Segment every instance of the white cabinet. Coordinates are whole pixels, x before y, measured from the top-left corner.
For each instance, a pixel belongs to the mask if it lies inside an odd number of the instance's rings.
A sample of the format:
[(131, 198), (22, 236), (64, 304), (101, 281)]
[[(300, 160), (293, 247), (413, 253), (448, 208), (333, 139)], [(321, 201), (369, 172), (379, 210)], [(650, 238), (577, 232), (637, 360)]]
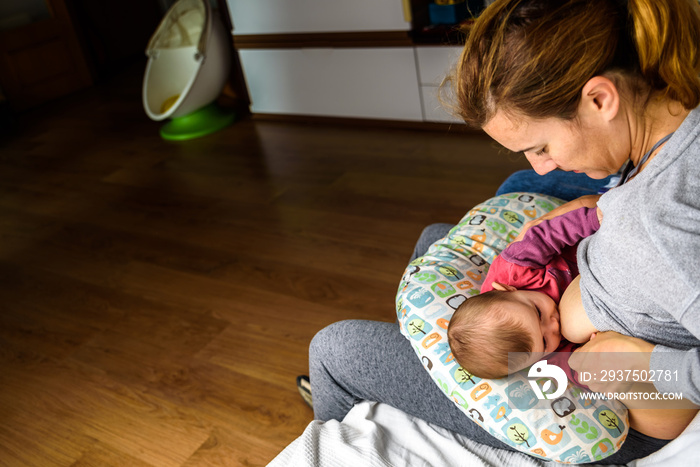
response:
[(287, 114), (418, 121), (423, 120), (413, 47), (398, 48), (280, 49), (241, 49), (239, 53), (251, 100), (251, 109), (253, 113)]
[(290, 33), (352, 32), (363, 31), (406, 31), (410, 29), (409, 20), (404, 17), (403, 0), (231, 0), (227, 0), (235, 35), (281, 34)]
[[(416, 47), (416, 60), (421, 93), (421, 101), (423, 110), (424, 120), (436, 122), (464, 123), (461, 119), (450, 113), (438, 99), (439, 86), (443, 80), (456, 65), (463, 47), (448, 47), (444, 46), (438, 47), (425, 47)], [(450, 94), (443, 96), (449, 101)]]
[[(409, 2), (402, 0), (227, 0), (234, 36), (238, 36), (238, 52), (248, 89), (252, 113), (321, 116), (437, 122), (461, 122), (449, 114), (438, 100), (439, 84), (459, 57), (462, 47), (426, 46), (413, 47), (408, 40), (409, 21), (405, 18), (403, 8)], [(405, 31), (405, 44), (381, 43), (388, 33), (401, 35)], [(356, 46), (351, 36), (343, 33), (364, 33)], [(330, 44), (327, 48), (318, 48), (310, 38)], [(374, 35), (378, 38), (375, 46), (366, 38)]]

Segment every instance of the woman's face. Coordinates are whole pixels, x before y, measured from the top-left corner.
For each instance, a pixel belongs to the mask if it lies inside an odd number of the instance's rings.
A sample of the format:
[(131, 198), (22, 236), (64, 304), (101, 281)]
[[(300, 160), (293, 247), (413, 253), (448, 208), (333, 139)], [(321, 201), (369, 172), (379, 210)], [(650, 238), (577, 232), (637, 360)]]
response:
[(593, 120), (580, 117), (578, 123), (557, 118), (535, 119), (524, 117), (512, 117), (499, 110), (495, 115), (483, 128), (486, 133), (503, 146), (514, 152), (523, 152), (534, 169), (538, 174), (543, 175), (558, 168), (562, 170), (583, 173), (594, 179), (601, 179), (616, 173), (628, 158), (629, 151), (620, 146), (622, 134), (610, 126), (604, 126)]

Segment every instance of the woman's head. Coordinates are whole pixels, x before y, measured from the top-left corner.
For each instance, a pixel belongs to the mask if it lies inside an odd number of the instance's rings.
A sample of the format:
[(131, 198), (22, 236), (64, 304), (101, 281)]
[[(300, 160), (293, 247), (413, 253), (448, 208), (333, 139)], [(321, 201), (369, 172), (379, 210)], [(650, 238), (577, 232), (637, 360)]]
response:
[(644, 101), (653, 93), (680, 102), (687, 109), (696, 107), (700, 101), (700, 52), (700, 22), (696, 0), (522, 0), (498, 0), (485, 10), (470, 29), (456, 74), (450, 80), (454, 88), (459, 113), (468, 124), (481, 128), (499, 111), (514, 117), (576, 119), (583, 86), (593, 77), (603, 75), (611, 79), (633, 99)]

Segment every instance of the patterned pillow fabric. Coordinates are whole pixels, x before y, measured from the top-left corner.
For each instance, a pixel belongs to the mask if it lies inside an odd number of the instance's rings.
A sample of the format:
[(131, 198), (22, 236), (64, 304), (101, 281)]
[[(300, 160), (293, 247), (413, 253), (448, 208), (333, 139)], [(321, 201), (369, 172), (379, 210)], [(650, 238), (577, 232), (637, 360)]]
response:
[[(417, 355), (437, 385), (469, 417), (489, 433), (510, 446), (534, 456), (562, 463), (584, 463), (598, 461), (616, 452), (625, 440), (628, 430), (628, 416), (626, 406), (615, 400), (595, 400), (589, 392), (569, 383), (562, 395), (547, 400), (549, 393), (543, 389), (536, 394), (535, 389), (549, 386), (548, 378), (529, 378), (527, 368), (506, 378), (494, 380), (481, 379), (468, 373), (454, 360), (447, 341), (447, 329), (451, 316), (460, 304), (471, 296), (478, 294), (490, 264), (505, 246), (517, 236), (525, 222), (539, 217), (565, 202), (556, 198), (532, 193), (510, 193), (490, 199), (472, 209), (448, 235), (431, 246), (425, 255), (411, 262), (404, 272), (396, 298), (397, 313), (402, 333), (410, 340)], [(542, 365), (542, 360), (531, 367)]]

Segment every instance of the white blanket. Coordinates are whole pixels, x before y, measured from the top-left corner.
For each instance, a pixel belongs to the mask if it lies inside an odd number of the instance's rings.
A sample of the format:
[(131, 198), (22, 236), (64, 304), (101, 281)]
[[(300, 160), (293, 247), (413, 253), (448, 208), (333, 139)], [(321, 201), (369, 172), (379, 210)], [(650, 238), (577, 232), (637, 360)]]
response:
[[(267, 467), (429, 467), (487, 466), (492, 467), (510, 466), (519, 467), (552, 467), (562, 465), (552, 462), (544, 462), (528, 455), (489, 447), (418, 419), (388, 405), (372, 402), (361, 402), (350, 411), (342, 422), (332, 421), (326, 422), (312, 421), (301, 436), (294, 441), (271, 462)], [(667, 466), (671, 467), (700, 465), (700, 418), (696, 417), (681, 436), (656, 453), (629, 464), (629, 467)]]

